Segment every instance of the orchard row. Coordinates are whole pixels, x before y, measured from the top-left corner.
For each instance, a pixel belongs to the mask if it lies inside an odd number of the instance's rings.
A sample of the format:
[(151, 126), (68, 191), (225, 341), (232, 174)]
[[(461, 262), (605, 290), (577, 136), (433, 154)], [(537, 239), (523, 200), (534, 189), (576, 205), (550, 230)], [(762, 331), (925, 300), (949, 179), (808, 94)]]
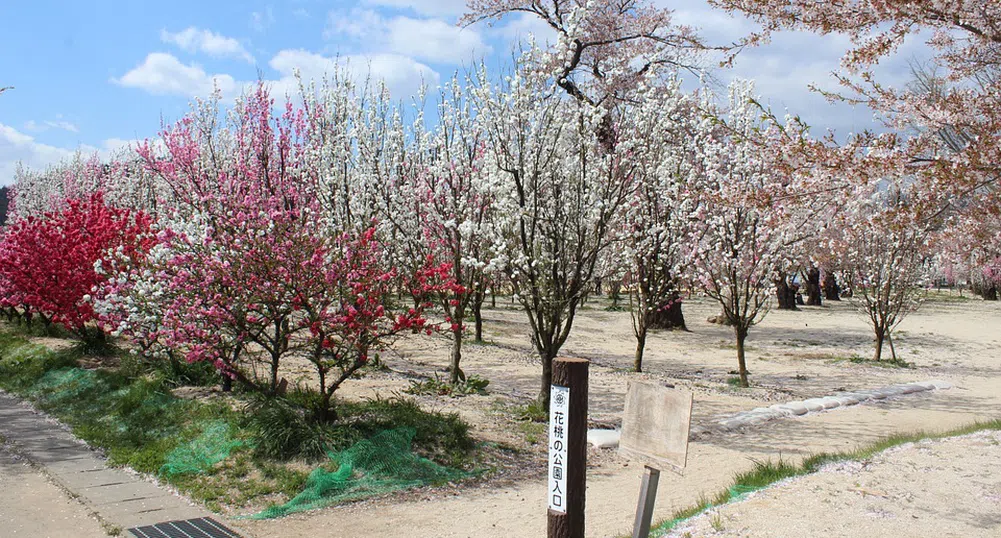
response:
[[(522, 2), (473, 1), (466, 23), (525, 10), (557, 29), (559, 40), (547, 48), (527, 44), (509, 77), (493, 77), (482, 67), (402, 107), (380, 86), (359, 87), (342, 71), (322, 81), (303, 81), (297, 95), (273, 96), (263, 84), (231, 104), (199, 100), (184, 118), (109, 162), (80, 158), (45, 171), (20, 171), (14, 189), (13, 214), (0, 242), (0, 301), (9, 314), (63, 325), (87, 341), (120, 334), (151, 360), (211, 361), (226, 376), (262, 392), (277, 392), (281, 362), (294, 354), (313, 363), (325, 413), (336, 391), (402, 332), (451, 334), (451, 383), (462, 382), (462, 335), (471, 321), (479, 338), (483, 300), (502, 291), (513, 293), (528, 318), (542, 368), (540, 400), (547, 404), (552, 362), (569, 336), (576, 315), (597, 281), (621, 283), (627, 290), (637, 344), (635, 367), (639, 371), (649, 328), (682, 323), (680, 289), (697, 289), (720, 304), (721, 320), (734, 328), (741, 383), (747, 385), (744, 341), (777, 294), (784, 305), (793, 276), (804, 274), (810, 295), (819, 300), (821, 282), (846, 286), (874, 331), (877, 361), (894, 328), (919, 302), (920, 288), (936, 277), (968, 281), (989, 298), (1001, 282), (1001, 222), (997, 192), (1001, 115), (998, 69), (999, 8), (964, 1), (959, 25), (911, 1), (855, 9), (809, 6), (793, 0), (717, 0), (724, 8), (753, 12), (765, 29), (730, 47), (712, 47), (664, 11), (639, 2)], [(816, 138), (797, 118), (778, 118), (757, 103), (751, 82), (737, 81), (722, 98), (706, 88), (684, 90), (681, 79), (721, 48), (728, 55), (782, 28), (848, 32), (858, 46), (846, 54), (845, 90), (884, 116), (887, 133)], [(907, 89), (879, 85), (864, 72), (916, 28), (931, 28), (944, 78), (922, 71)]]

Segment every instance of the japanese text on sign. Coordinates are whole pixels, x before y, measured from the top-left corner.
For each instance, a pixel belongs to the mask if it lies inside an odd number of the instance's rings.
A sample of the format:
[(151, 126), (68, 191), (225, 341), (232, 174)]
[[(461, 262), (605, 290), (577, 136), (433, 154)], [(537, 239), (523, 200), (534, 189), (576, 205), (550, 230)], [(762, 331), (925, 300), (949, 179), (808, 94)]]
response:
[(551, 389), (549, 430), (549, 482), (548, 489), (549, 509), (561, 513), (566, 513), (566, 471), (567, 467), (568, 415), (570, 393), (568, 387), (557, 386), (553, 385)]

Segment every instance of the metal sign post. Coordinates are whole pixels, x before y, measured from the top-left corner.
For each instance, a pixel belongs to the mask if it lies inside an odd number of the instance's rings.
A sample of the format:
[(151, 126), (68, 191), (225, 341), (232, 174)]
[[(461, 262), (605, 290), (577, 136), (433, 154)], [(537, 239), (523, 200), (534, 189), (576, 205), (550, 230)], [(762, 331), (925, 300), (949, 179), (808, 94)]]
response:
[(586, 444), (588, 388), (588, 361), (581, 359), (558, 359), (554, 360), (550, 402), (548, 486), (548, 538), (584, 538), (584, 519), (586, 476)]
[(645, 465), (645, 472), (642, 481), (636, 515), (634, 522), (633, 538), (647, 538), (650, 532), (653, 509), (655, 503), (660, 474), (659, 470)]

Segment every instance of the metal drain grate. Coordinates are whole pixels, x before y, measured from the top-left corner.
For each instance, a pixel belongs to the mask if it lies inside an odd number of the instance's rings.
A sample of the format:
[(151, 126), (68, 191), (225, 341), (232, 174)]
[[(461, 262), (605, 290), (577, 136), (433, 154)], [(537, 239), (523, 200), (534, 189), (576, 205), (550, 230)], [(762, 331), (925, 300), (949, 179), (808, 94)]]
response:
[(211, 518), (197, 518), (197, 519), (173, 521), (127, 529), (135, 538), (241, 538), (238, 534)]

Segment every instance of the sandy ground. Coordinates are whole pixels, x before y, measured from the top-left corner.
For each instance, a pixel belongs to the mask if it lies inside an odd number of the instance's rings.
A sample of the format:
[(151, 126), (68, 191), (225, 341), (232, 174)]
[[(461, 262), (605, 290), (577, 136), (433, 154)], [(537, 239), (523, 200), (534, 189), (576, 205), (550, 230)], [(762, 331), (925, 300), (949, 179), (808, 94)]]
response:
[(1001, 432), (992, 431), (935, 441), (927, 440), (895, 447), (864, 461), (832, 464), (811, 475), (788, 480), (748, 496), (745, 500), (709, 511), (677, 527), (669, 537), (762, 537), (817, 536), (831, 537), (882, 536), (996, 537), (1001, 535), (1001, 463)]
[[(916, 366), (911, 369), (890, 369), (849, 362), (851, 356), (871, 357), (873, 336), (863, 320), (846, 301), (794, 312), (773, 311), (750, 333), (748, 354), (752, 389), (736, 389), (725, 383), (736, 366), (732, 330), (705, 322), (718, 308), (700, 299), (684, 304), (690, 332), (665, 332), (649, 337), (644, 374), (630, 374), (634, 345), (628, 312), (608, 312), (598, 303), (583, 311), (562, 354), (591, 359), (590, 414), (592, 421), (614, 424), (620, 422), (626, 381), (638, 377), (670, 381), (695, 392), (694, 424), (706, 424), (710, 419), (768, 404), (896, 383), (935, 379), (951, 381), (956, 388), (766, 423), (750, 431), (707, 434), (692, 442), (685, 476), (663, 473), (655, 516), (657, 521), (727, 486), (734, 474), (752, 468), (755, 461), (782, 458), (796, 460), (812, 453), (853, 448), (897, 432), (938, 431), (1001, 415), (1001, 305), (976, 300), (958, 301), (947, 297), (930, 301), (903, 322), (895, 339), (898, 355)], [(420, 397), (423, 406), (461, 413), (479, 439), (507, 443), (525, 450), (519, 474), (460, 488), (419, 491), (267, 521), (241, 522), (241, 527), (258, 536), (310, 537), (318, 535), (351, 537), (397, 535), (428, 537), (486, 537), (539, 536), (545, 534), (544, 446), (531, 442), (512, 419), (509, 408), (537, 395), (539, 367), (529, 344), (526, 317), (505, 302), (485, 312), (485, 335), (490, 345), (466, 345), (463, 366), (466, 372), (490, 379), (490, 395), (453, 398)], [(587, 537), (602, 537), (629, 534), (643, 466), (594, 449), (589, 456), (587, 504)], [(392, 394), (409, 386), (408, 375), (439, 376), (447, 361), (449, 344), (441, 338), (401, 341), (385, 360), (394, 372), (374, 374), (344, 386), (344, 397), (359, 398)], [(286, 376), (310, 379), (304, 365), (289, 364)], [(943, 521), (942, 533), (951, 528)]]
[(95, 538), (108, 536), (96, 519), (90, 516), (86, 508), (48, 480), (44, 474), (30, 466), (6, 448), (0, 437), (0, 536), (9, 537), (40, 538)]
[[(707, 425), (715, 419), (764, 405), (825, 395), (838, 391), (873, 388), (895, 383), (939, 379), (954, 383), (955, 388), (769, 422), (747, 431), (702, 434), (691, 443), (686, 474), (663, 473), (654, 519), (661, 520), (728, 486), (735, 473), (751, 469), (757, 461), (780, 458), (795, 460), (816, 452), (850, 449), (898, 432), (938, 431), (1001, 416), (1001, 305), (942, 294), (903, 321), (895, 337), (897, 355), (914, 364), (912, 369), (883, 368), (847, 360), (872, 355), (872, 333), (849, 302), (831, 302), (793, 312), (773, 311), (751, 331), (747, 351), (752, 389), (737, 389), (727, 383), (736, 367), (733, 330), (706, 322), (719, 308), (704, 300), (689, 300), (684, 306), (689, 332), (659, 332), (649, 336), (643, 375), (630, 372), (635, 344), (628, 312), (607, 311), (605, 299), (591, 302), (580, 314), (562, 355), (591, 360), (589, 416), (593, 424), (620, 424), (627, 380), (640, 378), (670, 382), (694, 392), (693, 425)], [(464, 346), (463, 370), (490, 379), (489, 394), (455, 398), (422, 396), (417, 399), (426, 408), (460, 413), (478, 440), (503, 444), (517, 451), (492, 478), (447, 488), (417, 490), (267, 521), (235, 521), (247, 535), (261, 537), (362, 537), (404, 534), (408, 536), (501, 538), (545, 535), (545, 441), (541, 425), (518, 422), (512, 411), (538, 395), (540, 366), (528, 337), (526, 315), (505, 299), (484, 311), (486, 344)], [(588, 462), (587, 537), (625, 536), (630, 532), (643, 465), (620, 458), (614, 451), (591, 449)], [(445, 375), (451, 343), (444, 337), (407, 338), (383, 356), (389, 369), (346, 383), (338, 395), (350, 399), (393, 396), (405, 390), (413, 380)], [(281, 374), (293, 382), (314, 383), (313, 372), (305, 361), (288, 360)], [(16, 519), (23, 525), (36, 524), (32, 515), (10, 515), (0, 506), (0, 521)], [(9, 470), (3, 466), (0, 492), (6, 493)], [(44, 480), (31, 494), (47, 495)], [(950, 532), (947, 521), (937, 531)]]

